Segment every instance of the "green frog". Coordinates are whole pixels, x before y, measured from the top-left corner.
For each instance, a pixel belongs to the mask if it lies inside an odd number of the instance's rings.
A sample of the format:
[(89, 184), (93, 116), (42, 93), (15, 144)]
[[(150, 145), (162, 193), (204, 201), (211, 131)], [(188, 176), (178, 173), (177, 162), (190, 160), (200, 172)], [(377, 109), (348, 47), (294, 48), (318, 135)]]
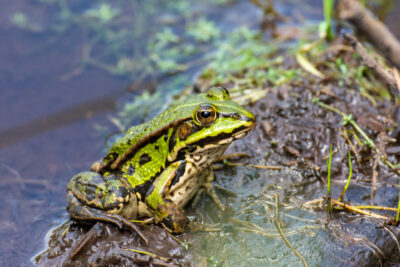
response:
[(184, 101), (174, 103), (157, 116), (148, 122), (131, 128), (120, 139), (115, 142), (101, 162), (93, 165), (91, 171), (79, 173), (72, 178), (67, 188), (68, 211), (75, 220), (97, 220), (114, 223), (120, 227), (127, 226), (141, 234), (136, 225), (130, 221), (142, 217), (154, 218), (155, 222), (159, 223), (172, 233), (182, 233), (188, 225), (189, 221), (183, 212), (183, 208), (191, 198), (197, 198), (204, 191), (210, 195), (220, 209), (225, 209), (211, 184), (214, 178), (211, 164), (219, 158), (234, 140), (244, 137), (255, 125), (255, 117), (251, 112), (231, 100), (228, 91), (221, 87), (212, 87), (207, 93), (194, 95)]

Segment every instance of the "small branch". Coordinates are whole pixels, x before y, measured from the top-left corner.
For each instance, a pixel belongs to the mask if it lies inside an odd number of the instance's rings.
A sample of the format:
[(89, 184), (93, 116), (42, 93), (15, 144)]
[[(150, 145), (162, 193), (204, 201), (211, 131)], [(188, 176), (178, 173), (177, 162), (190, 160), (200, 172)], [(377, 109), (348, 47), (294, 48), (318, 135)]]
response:
[(368, 211), (363, 210), (355, 207), (356, 206), (349, 205), (338, 201), (334, 199), (332, 199), (332, 204), (334, 205), (338, 205), (350, 211), (364, 215), (372, 217), (377, 219), (388, 220), (386, 221), (392, 220), (392, 218), (380, 215), (380, 214), (375, 213)]
[(283, 168), (280, 166), (276, 166), (258, 165), (251, 164), (235, 163), (231, 163), (227, 161), (224, 161), (224, 165), (225, 164), (229, 166), (240, 166), (256, 168), (263, 169), (277, 170), (281, 170)]
[(276, 227), (282, 238), (286, 244), (292, 251), (302, 262), (305, 267), (307, 267), (309, 266), (305, 260), (299, 252), (294, 248), (285, 235), (281, 227), (279, 220), (279, 212), (278, 197), (279, 196), (275, 195), (275, 217), (273, 220)]
[(377, 181), (378, 173), (377, 169), (379, 160), (380, 160), (378, 156), (376, 156), (374, 160), (373, 168), (372, 173), (372, 182), (370, 195), (370, 199), (371, 203), (372, 203), (375, 196), (375, 193), (377, 189)]
[(365, 143), (372, 149), (376, 149), (376, 145), (375, 144), (369, 137), (352, 118), (352, 115), (348, 115), (341, 111), (318, 100), (314, 101), (313, 102), (326, 109), (334, 112), (342, 116), (343, 120), (343, 125), (349, 124), (352, 125), (355, 130), (365, 139)]
[(350, 150), (348, 154), (349, 156), (349, 174), (346, 184), (343, 188), (339, 198), (339, 202), (342, 201), (344, 194), (348, 187), (350, 183), (352, 175), (352, 168), (351, 157)]
[(390, 61), (398, 68), (400, 68), (400, 44), (397, 38), (388, 30), (386, 26), (372, 15), (366, 8), (361, 5), (359, 1), (353, 0), (340, 0), (338, 5), (339, 15), (341, 19), (349, 21), (352, 24), (364, 35), (365, 35), (368, 40), (383, 53), (384, 53), (386, 58)]
[(103, 229), (104, 225), (100, 222), (96, 222), (84, 236), (73, 246), (70, 252), (69, 259), (72, 261), (81, 251), (88, 243), (96, 237), (100, 236), (103, 231)]
[(367, 51), (363, 45), (352, 35), (348, 33), (344, 33), (343, 36), (350, 44), (354, 49), (356, 53), (360, 56), (364, 64), (374, 72), (377, 77), (387, 84), (389, 88), (390, 93), (393, 97), (399, 95), (400, 90), (399, 85), (393, 72), (387, 69), (383, 66), (378, 63)]
[[(363, 205), (359, 206), (355, 206), (341, 202), (335, 199), (332, 199), (333, 209), (335, 210), (339, 210), (339, 211), (344, 209), (356, 213), (368, 216), (374, 218), (383, 220), (388, 221), (393, 221), (394, 219), (395, 218), (384, 216), (379, 214), (364, 210), (365, 209), (387, 210), (393, 211), (397, 210), (397, 209), (389, 207), (377, 206), (369, 206), (371, 205), (365, 206)], [(314, 205), (318, 205), (318, 208), (323, 208), (319, 205), (326, 202), (324, 198), (319, 198), (303, 203), (302, 206), (304, 208), (313, 208)]]
[(247, 153), (241, 152), (237, 153), (236, 153), (224, 155), (219, 158), (216, 162), (218, 162), (226, 160), (236, 158), (249, 157), (251, 156)]

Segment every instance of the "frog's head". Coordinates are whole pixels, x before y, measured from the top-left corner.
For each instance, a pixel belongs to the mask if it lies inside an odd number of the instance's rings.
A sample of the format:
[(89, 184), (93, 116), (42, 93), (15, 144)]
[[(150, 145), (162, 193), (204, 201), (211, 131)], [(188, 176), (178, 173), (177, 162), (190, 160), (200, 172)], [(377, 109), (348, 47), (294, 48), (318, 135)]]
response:
[(256, 122), (255, 116), (249, 111), (231, 100), (228, 92), (225, 88), (219, 87), (213, 87), (205, 94), (198, 95), (186, 103), (186, 106), (192, 114), (188, 114), (188, 119), (181, 122), (177, 128), (169, 155), (169, 160), (174, 160), (180, 151), (194, 151), (208, 147), (214, 147), (228, 145), (235, 140), (243, 137), (255, 126)]

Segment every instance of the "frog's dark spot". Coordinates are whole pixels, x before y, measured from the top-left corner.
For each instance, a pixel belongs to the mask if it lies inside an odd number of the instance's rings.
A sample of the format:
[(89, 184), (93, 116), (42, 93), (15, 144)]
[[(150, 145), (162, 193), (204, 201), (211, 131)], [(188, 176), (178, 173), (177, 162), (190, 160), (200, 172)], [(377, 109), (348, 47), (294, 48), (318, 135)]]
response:
[(190, 188), (189, 184), (187, 187), (186, 185), (185, 191), (188, 191)]
[(142, 154), (139, 161), (139, 165), (141, 166), (151, 161), (151, 157), (147, 154), (146, 153)]
[(163, 170), (161, 170), (158, 172), (148, 180), (144, 183), (135, 187), (135, 192), (137, 192), (146, 198), (151, 194), (154, 189), (154, 184), (153, 186), (154, 181), (160, 174)]
[(145, 194), (146, 198), (151, 195), (151, 194), (154, 190), (155, 188), (154, 184), (151, 184), (150, 188), (147, 190), (147, 194), (146, 195)]
[(172, 192), (171, 194), (170, 192), (170, 197), (174, 197), (174, 192)]
[(169, 141), (169, 152), (173, 152), (172, 151), (174, 148), (176, 144), (176, 133), (177, 129), (176, 127), (173, 129), (173, 133), (172, 131), (171, 137)]
[(159, 151), (159, 149), (160, 149), (158, 145), (155, 145), (155, 150)]
[(175, 176), (172, 181), (171, 186), (171, 187), (178, 182), (179, 182), (181, 176), (182, 177), (184, 175), (186, 164), (186, 162), (183, 162), (177, 169), (175, 175)]
[(104, 158), (104, 162), (108, 163), (107, 164), (101, 168), (100, 173), (102, 173), (111, 165), (114, 160), (118, 158), (118, 153), (114, 152), (107, 154)]
[(103, 210), (106, 211), (117, 210), (118, 208), (121, 204), (120, 200), (115, 200), (114, 202), (107, 204), (109, 205), (104, 205), (104, 202), (103, 205)]
[(170, 215), (169, 215), (162, 220), (162, 224), (168, 229), (170, 230), (174, 230), (173, 219), (174, 218)]
[(169, 143), (169, 152), (173, 152), (172, 151), (174, 148), (176, 143), (176, 139), (175, 135), (171, 137)]
[(129, 175), (133, 175), (135, 172), (135, 166), (131, 164), (130, 164), (127, 170), (127, 174)]
[[(117, 193), (117, 197), (121, 199), (121, 202), (125, 202), (127, 196), (129, 196), (129, 192), (128, 189), (123, 186), (121, 186), (117, 189), (115, 188), (114, 190), (118, 190)], [(129, 201), (129, 198), (128, 199)]]

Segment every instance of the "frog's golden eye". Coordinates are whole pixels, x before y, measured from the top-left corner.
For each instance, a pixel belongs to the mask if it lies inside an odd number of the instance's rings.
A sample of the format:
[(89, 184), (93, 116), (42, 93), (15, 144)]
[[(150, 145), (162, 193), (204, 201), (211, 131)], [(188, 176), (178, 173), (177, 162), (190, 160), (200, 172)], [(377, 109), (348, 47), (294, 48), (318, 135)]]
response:
[(212, 106), (206, 105), (204, 106), (200, 106), (196, 112), (196, 120), (201, 124), (205, 126), (208, 126), (212, 124), (215, 120), (217, 116), (216, 112)]

